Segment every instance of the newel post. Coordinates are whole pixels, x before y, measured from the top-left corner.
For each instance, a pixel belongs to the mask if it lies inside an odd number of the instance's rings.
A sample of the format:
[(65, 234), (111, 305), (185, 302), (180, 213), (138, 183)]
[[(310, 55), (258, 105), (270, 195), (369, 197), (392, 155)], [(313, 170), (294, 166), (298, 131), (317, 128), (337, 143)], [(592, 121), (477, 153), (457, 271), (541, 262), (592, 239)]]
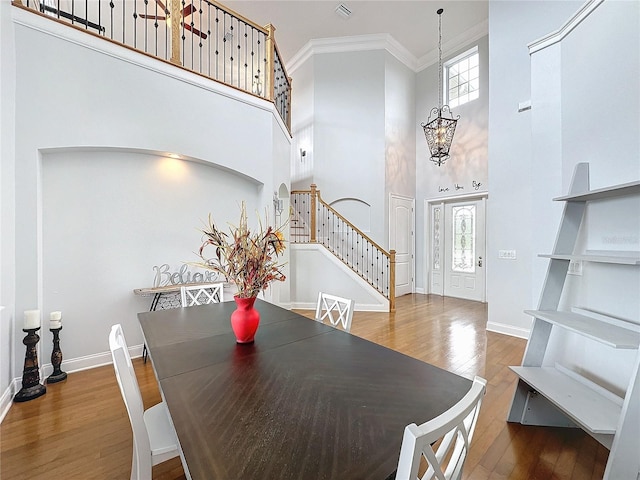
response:
[(390, 312), (395, 312), (395, 280), (396, 254), (396, 250), (390, 250), (389, 254), (390, 258), (389, 263), (390, 263), (389, 284), (389, 302)]
[(316, 222), (317, 200), (317, 192), (316, 188), (317, 188), (316, 184), (311, 184), (310, 203), (310, 243), (316, 243)]
[(169, 5), (170, 11), (165, 12), (170, 20), (171, 32), (171, 55), (170, 62), (176, 65), (181, 65), (180, 54), (180, 35), (181, 19), (182, 17), (180, 7), (180, 0), (170, 0)]
[(275, 41), (274, 36), (275, 28), (272, 24), (268, 24), (265, 28), (267, 30), (266, 49), (266, 58), (267, 62), (265, 76), (266, 80), (265, 93), (265, 98), (271, 101), (274, 101), (274, 82), (275, 60)]

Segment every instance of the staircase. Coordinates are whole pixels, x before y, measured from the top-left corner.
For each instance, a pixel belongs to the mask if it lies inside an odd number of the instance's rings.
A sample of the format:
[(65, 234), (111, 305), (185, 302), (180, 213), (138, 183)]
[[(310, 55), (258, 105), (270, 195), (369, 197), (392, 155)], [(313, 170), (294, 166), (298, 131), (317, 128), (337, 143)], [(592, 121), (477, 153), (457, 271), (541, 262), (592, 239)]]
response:
[(389, 302), (389, 312), (395, 312), (395, 250), (386, 251), (345, 218), (322, 199), (316, 185), (312, 183), (310, 191), (297, 190), (291, 192), (292, 215), (290, 222), (290, 243), (313, 243), (322, 245), (338, 259), (385, 297)]

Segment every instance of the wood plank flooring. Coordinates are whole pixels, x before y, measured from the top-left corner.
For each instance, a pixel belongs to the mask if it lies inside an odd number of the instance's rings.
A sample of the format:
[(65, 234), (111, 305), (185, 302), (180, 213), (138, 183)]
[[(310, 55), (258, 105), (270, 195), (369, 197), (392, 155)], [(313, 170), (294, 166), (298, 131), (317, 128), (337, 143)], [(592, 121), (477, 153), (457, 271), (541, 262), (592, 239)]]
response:
[[(520, 364), (525, 345), (523, 340), (486, 331), (486, 304), (428, 295), (408, 295), (398, 298), (396, 314), (355, 312), (351, 333), (469, 378), (477, 374), (487, 379), (488, 388), (463, 477), (472, 480), (495, 479), (601, 479), (609, 452), (581, 430), (524, 426), (505, 422), (517, 377), (506, 367)], [(70, 374), (67, 381), (47, 386), (47, 394), (29, 402), (13, 405), (0, 427), (0, 479), (128, 479), (131, 465), (132, 441), (130, 425), (118, 389), (112, 366), (107, 366)], [(152, 367), (138, 359), (134, 362), (146, 409), (161, 400)], [(176, 480), (185, 478), (178, 458), (154, 467), (153, 479)], [(311, 318), (314, 312), (300, 311)]]

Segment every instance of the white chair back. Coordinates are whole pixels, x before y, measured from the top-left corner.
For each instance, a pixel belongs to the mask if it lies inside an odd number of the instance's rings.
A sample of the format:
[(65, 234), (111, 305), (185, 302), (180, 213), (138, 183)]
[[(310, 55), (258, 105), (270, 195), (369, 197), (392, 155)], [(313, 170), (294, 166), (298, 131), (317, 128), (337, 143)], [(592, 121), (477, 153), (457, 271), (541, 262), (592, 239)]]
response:
[(152, 466), (179, 455), (177, 439), (163, 402), (145, 411), (141, 394), (121, 325), (117, 324), (112, 327), (109, 337), (109, 344), (112, 355), (114, 368), (119, 387), (127, 410), (133, 433), (133, 451), (131, 480), (150, 480), (152, 475)]
[(181, 287), (181, 303), (182, 307), (187, 307), (197, 305), (209, 304), (222, 302), (224, 301), (223, 294), (224, 283), (216, 283), (213, 284), (186, 286)]
[[(474, 432), (483, 398), (486, 390), (486, 379), (476, 376), (469, 392), (456, 404), (448, 410), (437, 417), (419, 426), (414, 423), (405, 427), (396, 476), (396, 480), (436, 479), (441, 480), (460, 480), (463, 468)], [(426, 460), (428, 467), (423, 476), (419, 477), (418, 473), (422, 456)]]
[(352, 300), (320, 292), (318, 296), (315, 318), (318, 321), (323, 323), (328, 319), (331, 325), (335, 327), (340, 325), (345, 331), (349, 332), (351, 327), (354, 307), (354, 301)]

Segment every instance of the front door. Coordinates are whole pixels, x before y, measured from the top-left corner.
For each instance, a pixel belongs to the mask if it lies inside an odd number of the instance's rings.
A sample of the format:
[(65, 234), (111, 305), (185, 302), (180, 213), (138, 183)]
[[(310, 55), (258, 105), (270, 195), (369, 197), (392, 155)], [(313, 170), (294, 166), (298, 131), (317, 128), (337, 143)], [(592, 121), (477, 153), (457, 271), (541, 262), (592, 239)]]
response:
[(389, 248), (396, 251), (395, 296), (401, 296), (413, 292), (414, 232), (414, 201), (413, 199), (392, 194), (390, 200), (390, 237)]
[(431, 206), (431, 292), (448, 296), (486, 302), (485, 284), (486, 282), (485, 273), (486, 256), (485, 249), (485, 199), (474, 199), (465, 201), (441, 203)]
[(478, 301), (485, 301), (485, 209), (484, 199), (464, 202), (445, 204), (445, 231), (448, 236), (445, 246), (444, 295)]

